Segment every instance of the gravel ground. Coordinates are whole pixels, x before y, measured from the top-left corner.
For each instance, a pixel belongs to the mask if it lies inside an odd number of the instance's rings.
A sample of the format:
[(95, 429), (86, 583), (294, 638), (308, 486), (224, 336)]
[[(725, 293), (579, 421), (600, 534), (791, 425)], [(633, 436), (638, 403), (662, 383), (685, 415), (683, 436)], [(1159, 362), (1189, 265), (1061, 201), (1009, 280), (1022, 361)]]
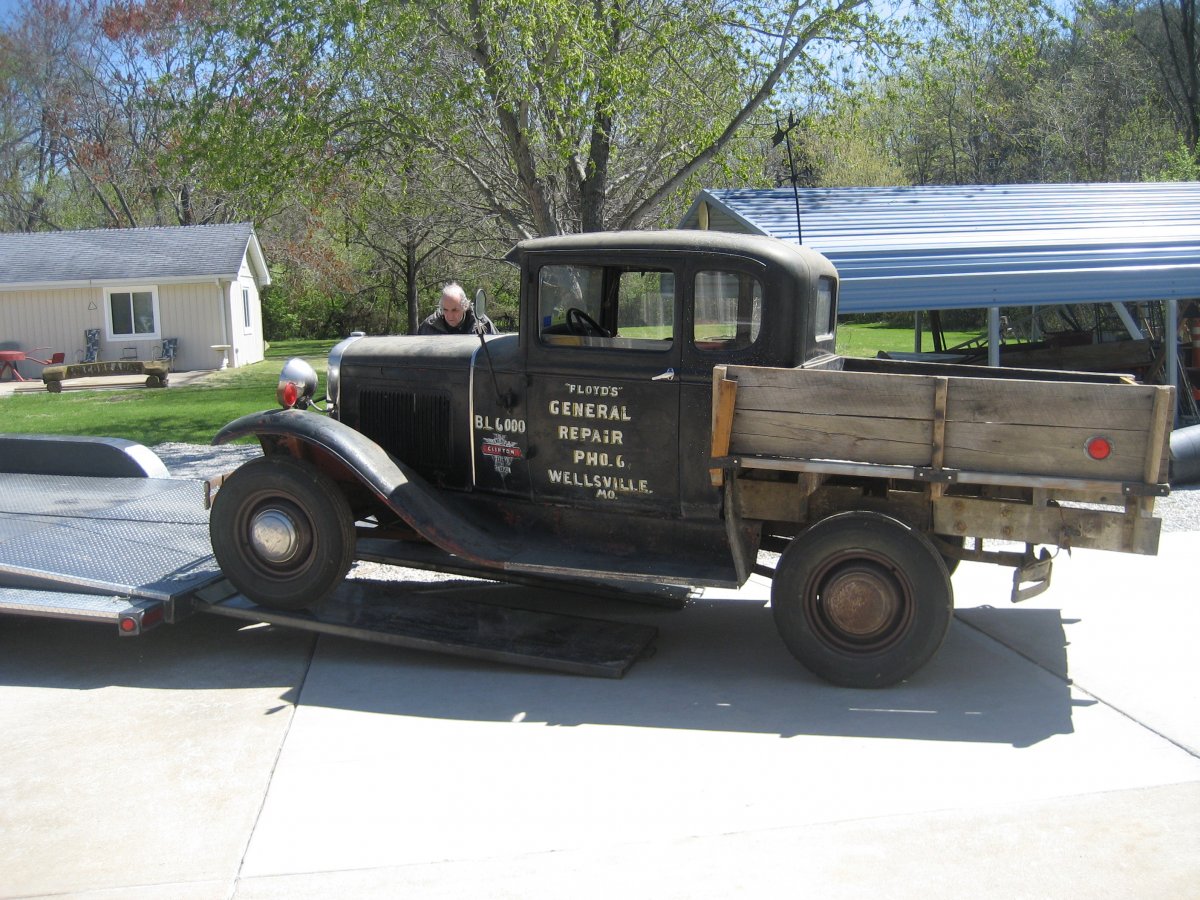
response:
[(217, 446), (180, 443), (163, 443), (150, 448), (160, 457), (173, 477), (200, 480), (231, 471), (247, 461), (263, 455), (258, 444), (236, 444)]
[[(164, 443), (152, 448), (175, 477), (201, 479), (228, 472), (250, 459), (262, 455), (258, 444), (245, 444), (214, 446), (177, 443)], [(1163, 520), (1163, 531), (1168, 532), (1200, 531), (1200, 484), (1175, 486), (1170, 496), (1160, 499), (1156, 505), (1156, 512)]]

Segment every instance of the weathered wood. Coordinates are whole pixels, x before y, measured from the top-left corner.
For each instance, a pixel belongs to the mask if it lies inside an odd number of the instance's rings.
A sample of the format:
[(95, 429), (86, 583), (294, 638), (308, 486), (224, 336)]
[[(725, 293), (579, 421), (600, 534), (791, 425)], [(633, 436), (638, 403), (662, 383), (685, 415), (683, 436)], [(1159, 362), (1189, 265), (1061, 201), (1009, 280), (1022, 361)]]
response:
[(928, 420), (884, 419), (862, 416), (783, 414), (767, 411), (739, 409), (735, 415), (730, 453), (819, 458), (918, 466), (930, 465), (932, 424)]
[(1056, 506), (1042, 507), (1008, 502), (955, 497), (946, 497), (934, 502), (934, 530), (938, 533), (1069, 547), (1120, 551), (1149, 555), (1157, 554), (1161, 520), (1108, 511)]
[(1169, 447), (1166, 438), (1175, 407), (1174, 388), (1167, 387), (1156, 392), (1150, 426), (1148, 448), (1146, 452), (1144, 479), (1145, 483), (1153, 484), (1166, 480), (1169, 464)]
[[(714, 368), (713, 379), (713, 407), (711, 427), (711, 457), (724, 457), (729, 453), (738, 385), (737, 381), (726, 377), (726, 367), (720, 366)], [(721, 487), (724, 482), (723, 469), (713, 467), (710, 471), (711, 484), (715, 487)]]
[[(945, 453), (945, 432), (947, 412), (948, 378), (944, 377), (936, 377), (935, 384), (934, 403), (932, 427), (932, 443), (931, 466), (935, 472), (943, 469)], [(944, 494), (944, 483), (936, 482), (930, 485), (930, 491), (931, 499), (936, 499)]]
[[(739, 386), (729, 453), (819, 458), (888, 465), (938, 466), (937, 449), (942, 448), (941, 465), (953, 469), (1112, 481), (1144, 480), (1150, 471), (1145, 455), (1166, 456), (1147, 443), (1149, 434), (1165, 432), (1165, 424), (1156, 418), (1160, 393), (1171, 389), (1150, 386), (998, 379), (761, 368), (729, 366), (725, 377), (737, 377)], [(1100, 433), (1112, 440), (1114, 451), (1107, 460), (1092, 460), (1085, 451), (1086, 442)], [(938, 409), (945, 408), (944, 432), (940, 434)]]
[(1002, 365), (1108, 372), (1121, 372), (1148, 367), (1153, 361), (1152, 342), (1148, 339), (1136, 340), (1125, 340), (1067, 346), (1025, 349), (1020, 345), (1010, 345), (1001, 348), (1000, 355)]
[(1099, 433), (1093, 428), (1034, 426), (985, 423), (947, 423), (945, 465), (949, 468), (988, 472), (1018, 472), (1025, 474), (1090, 478), (1142, 482), (1147, 438), (1147, 432), (1103, 430), (1114, 446), (1111, 455), (1103, 460), (1093, 460), (1086, 454), (1086, 442)]
[[(956, 483), (1011, 488), (1045, 489), (1054, 493), (1055, 498), (1063, 497), (1081, 502), (1108, 503), (1124, 502), (1124, 482), (1098, 479), (1029, 475), (1018, 473), (1003, 473), (955, 471), (953, 475)], [(914, 471), (912, 467), (817, 459), (762, 457), (737, 457), (738, 468), (749, 470), (778, 471), (878, 479), (914, 479)]]
[(913, 375), (884, 375), (818, 370), (773, 369), (730, 366), (728, 377), (737, 377), (739, 384), (739, 409), (779, 412), (822, 413), (867, 416), (873, 418), (928, 418), (933, 402), (933, 383), (930, 377)]
[(1011, 381), (988, 379), (954, 378), (946, 414), (949, 421), (1005, 424), (1044, 425), (1058, 427), (1095, 427), (1099, 424), (1118, 430), (1144, 430), (1154, 404), (1155, 387), (1135, 385), (1102, 385), (1065, 382)]
[(170, 360), (162, 360), (119, 360), (44, 366), (41, 377), (48, 390), (54, 392), (61, 390), (61, 382), (68, 380), (89, 377), (99, 377), (115, 375), (147, 375), (147, 386), (160, 387), (166, 385), (170, 369)]

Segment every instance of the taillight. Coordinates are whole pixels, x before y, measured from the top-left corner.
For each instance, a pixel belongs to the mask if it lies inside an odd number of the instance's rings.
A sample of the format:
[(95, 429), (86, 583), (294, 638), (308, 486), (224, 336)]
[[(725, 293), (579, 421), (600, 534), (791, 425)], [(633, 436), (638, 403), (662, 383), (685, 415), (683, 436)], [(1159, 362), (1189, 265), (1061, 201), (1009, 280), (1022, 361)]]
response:
[(1111, 455), (1113, 448), (1111, 443), (1106, 437), (1100, 436), (1096, 436), (1089, 439), (1086, 443), (1086, 451), (1089, 457), (1094, 460), (1101, 461), (1106, 459)]

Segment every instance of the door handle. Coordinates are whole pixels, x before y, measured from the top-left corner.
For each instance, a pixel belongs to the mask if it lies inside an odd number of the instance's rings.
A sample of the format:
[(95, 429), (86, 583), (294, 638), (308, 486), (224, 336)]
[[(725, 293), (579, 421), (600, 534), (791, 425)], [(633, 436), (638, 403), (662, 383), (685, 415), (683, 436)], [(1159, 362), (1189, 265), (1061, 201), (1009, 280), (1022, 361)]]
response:
[(652, 381), (675, 381), (675, 370), (669, 367), (666, 371), (651, 378)]

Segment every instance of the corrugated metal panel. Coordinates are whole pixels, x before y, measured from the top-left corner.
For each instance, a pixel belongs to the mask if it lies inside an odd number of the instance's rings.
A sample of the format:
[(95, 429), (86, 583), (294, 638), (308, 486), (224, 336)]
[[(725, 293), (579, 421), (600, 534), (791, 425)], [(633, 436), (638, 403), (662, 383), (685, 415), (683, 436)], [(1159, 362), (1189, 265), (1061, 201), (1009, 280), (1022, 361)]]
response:
[[(799, 191), (804, 243), (824, 253), (837, 265), (842, 277), (840, 312), (855, 312), (1196, 298), (1200, 296), (1200, 183), (1155, 183), (806, 189)], [(793, 241), (797, 239), (795, 199), (791, 188), (703, 191), (679, 227), (698, 228), (700, 203), (709, 204), (709, 227), (766, 234)]]

